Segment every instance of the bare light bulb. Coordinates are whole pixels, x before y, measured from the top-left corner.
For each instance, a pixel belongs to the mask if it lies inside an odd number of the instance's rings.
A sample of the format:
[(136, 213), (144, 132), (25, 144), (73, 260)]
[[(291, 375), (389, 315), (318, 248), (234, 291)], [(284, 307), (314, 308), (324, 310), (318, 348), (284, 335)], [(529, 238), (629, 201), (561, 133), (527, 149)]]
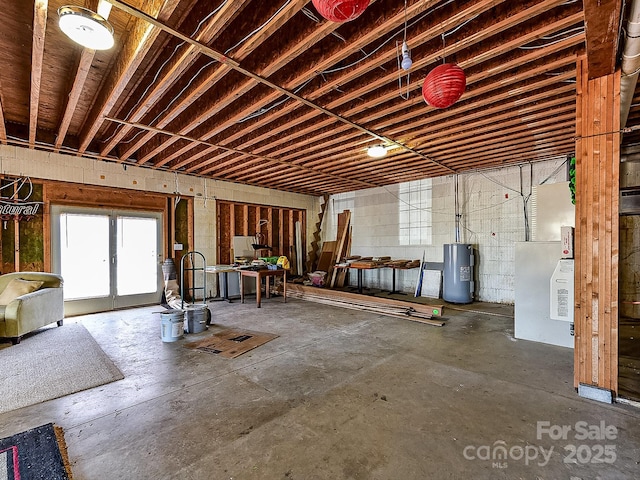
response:
[(410, 57), (410, 53), (406, 41), (403, 41), (402, 48), (402, 55), (401, 68), (406, 71), (408, 71), (412, 66), (412, 61)]

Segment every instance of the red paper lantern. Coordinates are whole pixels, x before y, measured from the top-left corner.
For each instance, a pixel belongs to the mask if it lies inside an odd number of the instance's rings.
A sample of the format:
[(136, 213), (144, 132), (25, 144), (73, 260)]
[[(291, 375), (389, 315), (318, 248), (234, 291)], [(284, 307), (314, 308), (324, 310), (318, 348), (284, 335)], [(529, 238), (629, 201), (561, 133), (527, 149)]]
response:
[(353, 20), (362, 14), (368, 6), (371, 0), (312, 0), (312, 2), (319, 13), (327, 20), (339, 23), (345, 22)]
[(466, 87), (466, 77), (464, 71), (456, 65), (452, 64), (442, 64), (433, 69), (427, 76), (423, 84), (422, 91), (424, 100), (431, 106), (441, 109), (446, 108), (452, 105), (460, 98)]

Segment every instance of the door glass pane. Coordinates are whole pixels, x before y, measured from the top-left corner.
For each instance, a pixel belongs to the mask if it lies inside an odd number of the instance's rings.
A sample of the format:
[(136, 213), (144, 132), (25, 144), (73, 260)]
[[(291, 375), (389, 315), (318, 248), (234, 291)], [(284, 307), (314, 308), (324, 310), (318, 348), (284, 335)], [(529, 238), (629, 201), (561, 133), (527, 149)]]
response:
[(109, 257), (109, 216), (64, 213), (60, 215), (60, 240), (61, 274), (64, 279), (64, 299), (67, 300), (108, 296), (110, 292)]
[(124, 217), (118, 216), (117, 221), (117, 296), (150, 293), (157, 292), (158, 281), (157, 220), (152, 218)]

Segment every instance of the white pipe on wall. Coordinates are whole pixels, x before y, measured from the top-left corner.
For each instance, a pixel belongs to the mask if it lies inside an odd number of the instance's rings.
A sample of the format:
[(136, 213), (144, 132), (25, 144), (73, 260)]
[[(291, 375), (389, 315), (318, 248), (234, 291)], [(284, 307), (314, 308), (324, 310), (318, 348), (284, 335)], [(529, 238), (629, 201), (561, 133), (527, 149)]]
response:
[(636, 0), (632, 0), (630, 7), (630, 14), (627, 22), (627, 26), (624, 41), (624, 47), (622, 55), (621, 74), (621, 90), (620, 94), (621, 104), (621, 128), (625, 128), (640, 70), (640, 1)]

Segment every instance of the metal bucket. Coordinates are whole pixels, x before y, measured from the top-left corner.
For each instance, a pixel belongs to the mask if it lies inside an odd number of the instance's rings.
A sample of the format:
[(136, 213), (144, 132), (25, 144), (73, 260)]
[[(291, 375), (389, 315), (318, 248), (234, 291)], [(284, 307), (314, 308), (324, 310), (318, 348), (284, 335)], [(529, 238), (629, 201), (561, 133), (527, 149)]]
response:
[(161, 312), (161, 337), (163, 342), (174, 342), (183, 337), (184, 329), (184, 311), (182, 310), (174, 309)]
[(208, 317), (208, 307), (205, 305), (194, 305), (185, 307), (185, 313), (186, 329), (187, 333), (199, 333), (207, 329), (206, 328)]
[(176, 280), (177, 276), (176, 267), (173, 259), (169, 258), (165, 259), (162, 265), (163, 277), (165, 281), (170, 280)]

